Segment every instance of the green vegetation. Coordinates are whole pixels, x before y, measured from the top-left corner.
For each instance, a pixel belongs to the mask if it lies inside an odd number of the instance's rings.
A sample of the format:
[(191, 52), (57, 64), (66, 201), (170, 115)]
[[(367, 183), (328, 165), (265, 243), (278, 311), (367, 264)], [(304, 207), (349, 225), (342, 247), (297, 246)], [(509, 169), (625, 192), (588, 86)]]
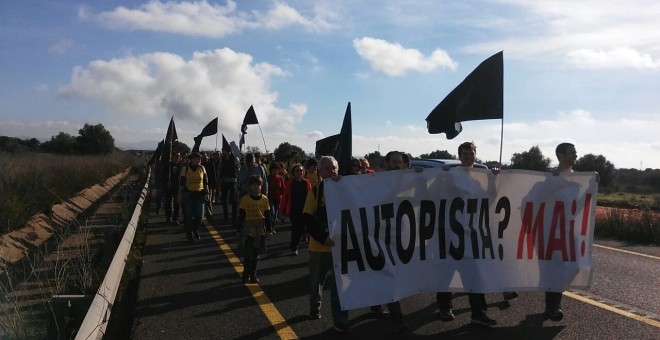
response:
[(0, 153), (0, 182), (0, 233), (5, 233), (14, 229), (22, 227), (31, 216), (39, 212), (48, 213), (53, 205), (71, 197), (76, 193), (95, 184), (100, 184), (107, 179), (125, 170), (136, 163), (145, 161), (127, 152), (117, 152), (104, 156), (85, 156), (59, 155), (27, 152), (12, 155), (7, 153)]
[(45, 152), (58, 154), (77, 155), (106, 155), (112, 153), (115, 149), (114, 139), (102, 124), (93, 125), (85, 124), (79, 131), (79, 135), (75, 137), (63, 132), (60, 132), (48, 141), (42, 143), (35, 138), (23, 140), (14, 137), (0, 136), (0, 152), (18, 153), (27, 151), (36, 152)]
[[(148, 221), (147, 214), (142, 214), (140, 218), (127, 260), (112, 310), (112, 315), (106, 331), (106, 336), (111, 339), (127, 339), (132, 337), (133, 327), (126, 327), (133, 323), (134, 314), (137, 297), (140, 276), (143, 260), (142, 248), (146, 242)], [(151, 204), (147, 201), (144, 206), (148, 208)]]
[(598, 193), (598, 204), (602, 206), (626, 208), (635, 208), (648, 209), (660, 211), (660, 193), (648, 194), (617, 192), (612, 193)]
[(607, 212), (604, 217), (597, 218), (596, 222), (595, 233), (596, 237), (602, 237), (643, 244), (651, 244), (660, 245), (660, 213), (655, 212), (647, 208), (640, 211), (625, 209), (618, 209), (614, 208)]

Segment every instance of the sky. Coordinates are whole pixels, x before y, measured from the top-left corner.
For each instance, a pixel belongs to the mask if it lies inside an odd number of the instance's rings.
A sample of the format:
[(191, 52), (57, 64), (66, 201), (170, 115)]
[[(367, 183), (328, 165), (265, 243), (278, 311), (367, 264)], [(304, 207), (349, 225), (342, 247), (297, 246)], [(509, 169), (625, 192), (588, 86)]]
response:
[[(175, 119), (179, 140), (192, 147), (194, 138), (209, 121), (219, 116), (219, 131), (230, 141), (238, 142), (241, 123), (250, 104), (254, 106), (260, 125), (249, 125), (245, 144), (270, 152), (285, 141), (311, 153), (318, 139), (339, 133), (347, 103), (352, 103), (353, 155), (400, 150), (415, 156), (441, 149), (456, 155), (459, 143), (472, 140), (477, 145), (477, 157), (484, 161), (500, 160), (510, 164), (511, 156), (536, 146), (556, 165), (554, 149), (559, 142), (573, 142), (580, 157), (586, 154), (602, 155), (618, 168), (660, 168), (660, 2), (653, 0), (612, 1), (608, 0), (579, 0), (392, 1), (308, 0), (282, 1), (111, 1), (28, 0), (0, 2), (0, 135), (47, 140), (61, 131), (76, 136), (84, 124), (101, 124), (112, 134), (118, 147), (126, 149), (153, 149), (164, 136), (171, 116)], [(449, 141), (444, 134), (428, 134), (425, 119), (434, 107), (481, 62), (501, 50), (504, 55), (504, 120), (464, 121), (462, 134)], [(221, 146), (221, 139), (214, 136), (203, 138), (202, 149), (211, 150)]]

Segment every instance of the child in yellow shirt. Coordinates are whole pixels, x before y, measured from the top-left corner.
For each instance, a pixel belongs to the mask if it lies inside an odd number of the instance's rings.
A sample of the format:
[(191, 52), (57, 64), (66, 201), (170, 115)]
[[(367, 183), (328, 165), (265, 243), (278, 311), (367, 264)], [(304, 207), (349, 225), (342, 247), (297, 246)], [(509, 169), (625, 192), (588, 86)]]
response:
[(270, 221), (270, 206), (268, 197), (261, 193), (263, 181), (260, 176), (251, 176), (248, 181), (249, 187), (248, 195), (243, 196), (240, 202), (239, 209), (239, 226), (243, 226), (240, 231), (241, 236), (239, 246), (244, 256), (244, 270), (242, 276), (243, 282), (256, 284), (260, 282), (257, 276), (257, 267), (259, 260), (259, 254), (266, 251), (266, 239), (272, 235), (272, 227)]

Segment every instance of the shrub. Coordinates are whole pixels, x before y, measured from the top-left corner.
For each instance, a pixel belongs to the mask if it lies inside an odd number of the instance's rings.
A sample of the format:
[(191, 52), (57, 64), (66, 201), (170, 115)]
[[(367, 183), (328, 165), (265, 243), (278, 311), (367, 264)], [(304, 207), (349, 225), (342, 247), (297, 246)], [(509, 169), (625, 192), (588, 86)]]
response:
[(595, 235), (603, 237), (644, 244), (660, 244), (660, 215), (648, 208), (640, 210), (627, 210), (614, 208), (608, 211), (605, 217), (596, 219)]
[(127, 152), (117, 152), (106, 156), (71, 156), (37, 153), (27, 153), (12, 155), (5, 153), (0, 153), (0, 184), (0, 233), (4, 233), (23, 226), (28, 219), (35, 214), (41, 212), (48, 213), (53, 205), (71, 197), (76, 193), (90, 186), (103, 183), (106, 179), (124, 170), (140, 159)]

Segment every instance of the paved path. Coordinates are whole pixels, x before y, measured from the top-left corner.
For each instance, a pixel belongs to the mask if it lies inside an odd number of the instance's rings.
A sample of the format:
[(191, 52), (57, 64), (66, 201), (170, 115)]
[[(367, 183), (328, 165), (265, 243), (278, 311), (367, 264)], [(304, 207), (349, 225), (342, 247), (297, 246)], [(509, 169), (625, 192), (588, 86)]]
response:
[[(296, 257), (288, 255), (289, 224), (279, 224), (277, 233), (269, 243), (269, 251), (260, 264), (260, 285), (244, 285), (240, 279), (241, 264), (235, 256), (236, 232), (226, 223), (207, 224), (200, 240), (189, 244), (181, 227), (165, 225), (163, 216), (154, 216), (150, 216), (134, 324), (133, 339), (277, 339), (284, 338), (335, 339), (339, 336), (332, 331), (329, 304), (329, 290), (325, 292), (321, 320), (308, 320), (308, 253), (304, 247)], [(598, 247), (594, 249), (596, 276), (593, 288), (588, 292), (568, 292), (563, 298), (564, 320), (556, 322), (543, 319), (543, 293), (521, 293), (519, 298), (510, 302), (503, 301), (501, 294), (486, 294), (489, 305), (488, 315), (498, 321), (498, 325), (490, 329), (471, 325), (467, 297), (459, 294), (454, 299), (456, 320), (444, 323), (438, 320), (434, 294), (422, 294), (402, 300), (402, 307), (411, 328), (403, 334), (392, 334), (390, 319), (379, 320), (365, 308), (350, 311), (351, 332), (346, 338), (359, 339), (436, 339), (440, 338), (481, 339), (660, 339), (660, 291), (660, 259), (657, 247), (630, 248), (631, 253), (620, 252), (621, 244), (609, 244), (608, 248)], [(642, 251), (652, 257), (634, 255)]]

